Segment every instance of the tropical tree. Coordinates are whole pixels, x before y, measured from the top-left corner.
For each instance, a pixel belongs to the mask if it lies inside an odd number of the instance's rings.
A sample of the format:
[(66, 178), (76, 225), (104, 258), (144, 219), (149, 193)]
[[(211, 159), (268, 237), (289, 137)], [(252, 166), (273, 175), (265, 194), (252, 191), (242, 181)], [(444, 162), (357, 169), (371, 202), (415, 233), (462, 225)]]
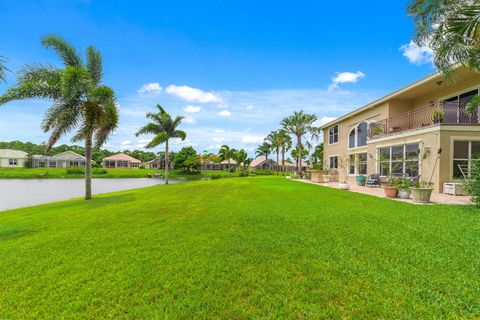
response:
[(267, 141), (271, 144), (271, 148), (276, 154), (276, 167), (275, 165), (277, 175), (278, 175), (279, 159), (279, 155), (281, 147), (281, 138), (280, 133), (279, 131), (271, 131), (271, 133), (267, 136), (265, 140)]
[(314, 166), (319, 168), (322, 169), (323, 165), (323, 157), (324, 145), (325, 144), (321, 143), (315, 147), (310, 157)]
[(265, 141), (265, 142), (258, 146), (256, 150), (255, 149), (256, 155), (256, 156), (260, 157), (264, 156), (266, 160), (267, 161), (268, 161), (268, 157), (272, 150), (272, 145), (269, 143)]
[(0, 81), (6, 82), (5, 81), (5, 74), (8, 70), (5, 65), (6, 59), (4, 57), (0, 55)]
[[(414, 42), (421, 46), (427, 46), (432, 49), (434, 56), (434, 63), (437, 68), (449, 78), (453, 79), (452, 74), (455, 68), (460, 65), (464, 66), (473, 71), (479, 73), (480, 71), (480, 2), (476, 0), (412, 0), (408, 6), (408, 14), (414, 17), (415, 28), (416, 32)], [(476, 97), (466, 106), (466, 112), (472, 114), (474, 110), (480, 106), (480, 98)]]
[[(307, 134), (311, 134), (311, 139), (318, 140), (319, 129), (313, 125), (317, 118), (314, 114), (310, 114), (304, 113), (302, 109), (301, 111), (295, 111), (293, 115), (285, 118), (280, 122), (282, 126), (285, 131), (295, 136), (296, 137), (297, 159), (297, 164), (296, 166), (297, 174), (300, 174), (301, 169), (299, 165), (301, 162), (302, 149), (304, 148), (302, 141), (302, 137)], [(308, 140), (305, 141), (307, 149), (308, 148), (312, 147)]]
[(247, 153), (244, 149), (241, 149), (237, 151), (235, 156), (237, 157), (235, 159), (239, 165), (242, 164), (242, 168), (245, 172), (246, 166), (246, 162), (248, 158), (248, 154)]
[(173, 138), (179, 138), (183, 141), (186, 137), (186, 133), (178, 128), (184, 116), (178, 116), (173, 119), (159, 103), (156, 106), (158, 113), (147, 113), (146, 117), (153, 121), (140, 128), (136, 135), (137, 136), (144, 134), (153, 134), (154, 136), (150, 142), (146, 146), (146, 148), (153, 148), (164, 143), (165, 143), (165, 184), (168, 184), (169, 172), (169, 140)]
[(280, 146), (281, 152), (282, 173), (285, 172), (285, 154), (292, 146), (292, 139), (288, 133), (285, 130), (281, 129), (279, 131), (278, 129), (278, 134), (277, 141)]
[(116, 128), (118, 124), (118, 111), (116, 105), (116, 99), (112, 89), (102, 84), (103, 71), (102, 66), (102, 58), (100, 52), (91, 46), (87, 46), (86, 62), (84, 62), (79, 52), (70, 44), (59, 36), (47, 36), (42, 39), (43, 46), (54, 49), (62, 60), (64, 68), (60, 68), (44, 65), (27, 66), (19, 73), (16, 86), (8, 89), (0, 98), (0, 105), (11, 101), (38, 98), (48, 99), (54, 102), (44, 116), (42, 126), (43, 132), (52, 132), (45, 149), (46, 153), (62, 136), (71, 131), (77, 129), (71, 142), (85, 141), (85, 199), (91, 199), (91, 164), (93, 146), (100, 147), (105, 143), (108, 137)]
[(235, 158), (236, 152), (236, 150), (232, 148), (231, 148), (227, 145), (222, 145), (220, 149), (218, 154), (220, 157), (222, 161), (227, 161), (228, 165), (228, 174), (230, 177), (230, 171), (231, 159)]

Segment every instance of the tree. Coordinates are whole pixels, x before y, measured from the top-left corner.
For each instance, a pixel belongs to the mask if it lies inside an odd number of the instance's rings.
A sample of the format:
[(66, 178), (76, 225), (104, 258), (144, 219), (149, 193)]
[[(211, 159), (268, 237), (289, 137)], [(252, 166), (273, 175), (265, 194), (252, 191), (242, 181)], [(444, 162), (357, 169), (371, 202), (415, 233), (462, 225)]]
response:
[(227, 161), (228, 165), (228, 174), (230, 177), (230, 169), (231, 159), (235, 157), (236, 151), (236, 150), (232, 148), (232, 149), (227, 145), (222, 145), (218, 153), (219, 157), (220, 157), (221, 161)]
[(243, 166), (242, 168), (245, 172), (246, 167), (246, 163), (248, 156), (247, 152), (243, 149), (241, 149), (236, 152), (236, 160), (238, 165), (242, 164)]
[(265, 156), (266, 160), (267, 161), (268, 161), (268, 157), (271, 152), (272, 148), (271, 144), (265, 141), (264, 143), (258, 146), (256, 150), (256, 154), (258, 157)]
[(53, 105), (49, 108), (43, 119), (42, 128), (44, 132), (52, 132), (45, 149), (45, 153), (63, 136), (74, 129), (78, 129), (73, 137), (72, 142), (85, 141), (85, 200), (91, 199), (91, 183), (92, 151), (93, 147), (101, 147), (106, 141), (109, 135), (118, 127), (118, 111), (116, 105), (116, 99), (112, 89), (102, 84), (103, 71), (101, 53), (92, 46), (87, 46), (87, 55), (85, 64), (73, 46), (59, 36), (47, 36), (42, 39), (43, 46), (54, 49), (62, 60), (64, 67), (63, 69), (45, 65), (27, 66), (19, 73), (17, 85), (7, 90), (4, 95), (0, 96), (0, 105), (11, 101), (38, 98), (53, 100)]
[(3, 56), (0, 55), (0, 81), (6, 82), (5, 75), (6, 71), (10, 71), (6, 68), (5, 64), (6, 60)]
[(272, 151), (275, 151), (276, 155), (276, 172), (278, 176), (279, 159), (279, 155), (281, 147), (281, 136), (279, 131), (271, 131), (271, 133), (267, 136), (265, 140), (270, 142)]
[(186, 132), (177, 129), (184, 117), (178, 116), (173, 119), (159, 103), (156, 106), (158, 113), (147, 113), (146, 117), (153, 121), (140, 128), (136, 135), (137, 136), (144, 134), (153, 134), (154, 136), (150, 142), (146, 146), (146, 148), (152, 148), (164, 143), (165, 143), (165, 184), (168, 184), (169, 166), (169, 140), (173, 138), (179, 138), (183, 141), (186, 137)]
[[(301, 168), (303, 160), (306, 160), (309, 154), (309, 151), (306, 149), (302, 149), (297, 147), (291, 151), (291, 153), (292, 157), (298, 161), (300, 161), (296, 164), (299, 165)], [(301, 152), (301, 156), (299, 156), (299, 152)]]
[(292, 146), (292, 139), (288, 133), (285, 130), (281, 129), (279, 130), (278, 131), (278, 137), (277, 137), (279, 145), (280, 145), (282, 162), (282, 173), (286, 172), (285, 171), (285, 154)]
[[(296, 142), (296, 146), (299, 150), (297, 153), (297, 163), (296, 168), (297, 172), (300, 176), (300, 169), (301, 160), (300, 155), (302, 155), (303, 144), (302, 143), (302, 137), (307, 134), (310, 134), (312, 139), (318, 139), (318, 135), (319, 129), (313, 126), (313, 125), (317, 118), (314, 114), (307, 114), (302, 111), (295, 111), (293, 115), (285, 118), (280, 122), (282, 126), (285, 131), (295, 136), (297, 141)], [(306, 146), (310, 148), (310, 143), (306, 140)]]
[(184, 147), (181, 150), (176, 153), (174, 159), (174, 163), (176, 168), (183, 168), (187, 171), (190, 172), (194, 169), (193, 168), (199, 165), (199, 161), (197, 159), (197, 155), (196, 151), (193, 147), (190, 146)]
[(314, 166), (315, 167), (321, 169), (323, 168), (323, 155), (324, 145), (325, 144), (321, 143), (315, 147), (314, 150), (311, 155), (311, 159)]

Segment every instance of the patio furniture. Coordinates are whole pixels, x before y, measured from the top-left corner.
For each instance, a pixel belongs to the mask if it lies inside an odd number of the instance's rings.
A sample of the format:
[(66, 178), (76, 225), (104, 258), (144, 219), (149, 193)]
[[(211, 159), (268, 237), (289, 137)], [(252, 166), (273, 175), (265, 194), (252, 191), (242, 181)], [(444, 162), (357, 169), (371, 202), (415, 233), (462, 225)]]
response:
[(462, 183), (450, 182), (445, 182), (443, 185), (443, 193), (446, 194), (450, 194), (455, 196), (459, 195), (463, 196), (467, 195), (462, 186)]
[(374, 187), (374, 186), (378, 187), (382, 186), (381, 185), (380, 175), (378, 174), (374, 174), (367, 178), (365, 185), (369, 187)]

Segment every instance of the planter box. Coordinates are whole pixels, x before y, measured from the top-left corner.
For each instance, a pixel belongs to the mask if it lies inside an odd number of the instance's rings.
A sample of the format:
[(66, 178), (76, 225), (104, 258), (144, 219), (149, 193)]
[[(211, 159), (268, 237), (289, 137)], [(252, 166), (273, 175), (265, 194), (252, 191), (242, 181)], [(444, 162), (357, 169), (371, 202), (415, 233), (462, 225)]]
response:
[(396, 198), (398, 193), (398, 189), (395, 187), (389, 186), (385, 186), (384, 188), (385, 196), (389, 198)]
[(433, 190), (433, 188), (412, 188), (412, 196), (415, 202), (422, 203), (428, 203), (430, 202), (431, 194)]
[(312, 182), (321, 183), (325, 182), (324, 181), (323, 176), (323, 171), (321, 170), (314, 170), (310, 171), (310, 178)]
[(464, 191), (464, 190), (461, 183), (444, 183), (443, 186), (443, 193), (445, 194), (449, 194), (457, 196), (457, 195), (461, 195), (463, 196), (468, 194)]
[(356, 182), (358, 186), (365, 186), (366, 182), (366, 176), (360, 175), (361, 176), (356, 176)]
[(399, 198), (404, 199), (409, 199), (411, 195), (411, 190), (409, 189), (405, 189), (407, 190), (399, 190), (398, 193)]

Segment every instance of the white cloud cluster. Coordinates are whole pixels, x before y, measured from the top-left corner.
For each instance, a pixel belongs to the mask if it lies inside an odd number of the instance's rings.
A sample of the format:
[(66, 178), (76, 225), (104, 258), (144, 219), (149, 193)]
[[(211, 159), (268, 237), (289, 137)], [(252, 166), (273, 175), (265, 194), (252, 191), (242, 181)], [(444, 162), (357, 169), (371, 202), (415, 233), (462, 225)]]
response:
[(197, 113), (201, 111), (201, 107), (199, 106), (189, 105), (184, 108), (184, 110), (185, 112), (190, 113)]
[(324, 116), (316, 120), (313, 125), (317, 127), (319, 127), (336, 119), (336, 117), (335, 117)]
[(159, 83), (149, 83), (142, 85), (137, 91), (138, 93), (143, 94), (159, 94), (162, 92), (162, 88)]
[(183, 123), (190, 124), (195, 124), (197, 122), (195, 118), (191, 116), (186, 116), (182, 121)]
[(359, 71), (355, 72), (337, 72), (335, 76), (332, 78), (332, 82), (329, 86), (329, 90), (333, 90), (339, 88), (339, 85), (345, 83), (356, 83), (359, 79), (364, 77), (366, 76), (363, 72)]
[(217, 103), (222, 102), (221, 97), (216, 94), (212, 92), (207, 92), (200, 89), (191, 87), (184, 85), (180, 86), (174, 85), (169, 85), (165, 90), (166, 93), (176, 96), (184, 100), (205, 103)]
[(219, 112), (218, 115), (222, 117), (229, 117), (233, 114), (229, 111), (227, 110), (223, 110)]
[(243, 136), (241, 139), (242, 142), (248, 144), (254, 144), (261, 143), (264, 141), (264, 137), (263, 136), (249, 135), (245, 135), (247, 136)]
[(404, 56), (408, 59), (410, 63), (418, 65), (428, 64), (433, 62), (433, 57), (434, 55), (432, 49), (426, 46), (419, 46), (411, 40), (410, 43), (401, 46), (399, 50), (403, 53), (403, 57)]

